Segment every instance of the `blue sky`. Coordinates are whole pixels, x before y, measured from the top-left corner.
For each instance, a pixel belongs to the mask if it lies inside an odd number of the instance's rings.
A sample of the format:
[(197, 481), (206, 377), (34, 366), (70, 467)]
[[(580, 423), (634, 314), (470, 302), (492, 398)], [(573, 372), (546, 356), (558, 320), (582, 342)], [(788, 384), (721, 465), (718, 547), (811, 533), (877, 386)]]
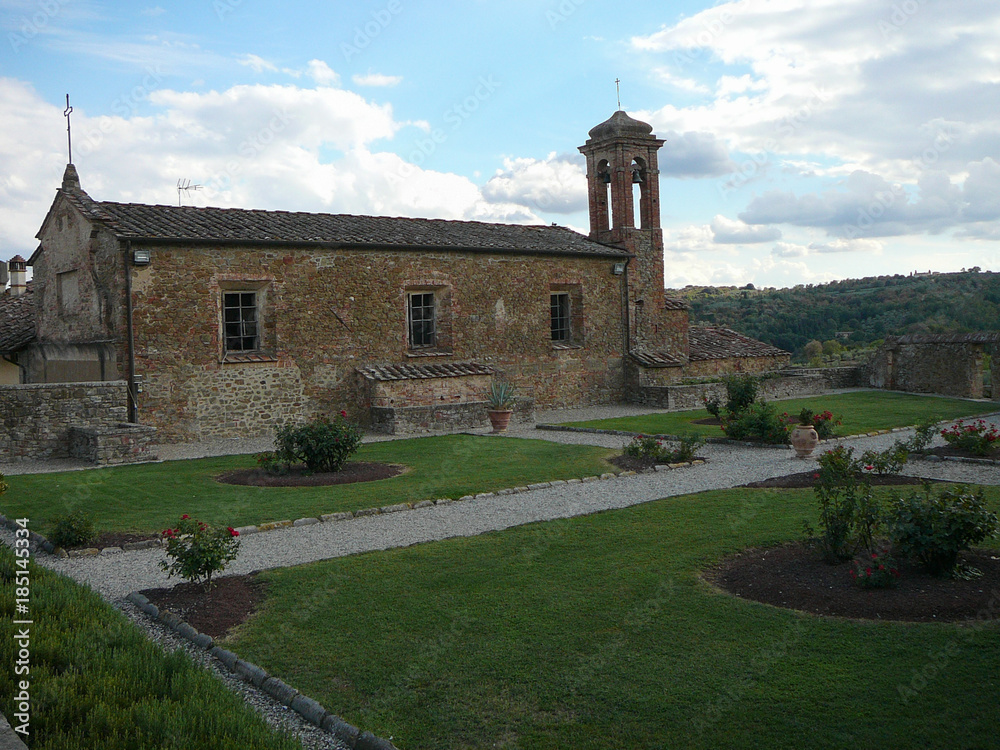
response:
[(1000, 7), (992, 0), (741, 0), (727, 3), (480, 0), (447, 3), (411, 0), (274, 4), (245, 0), (134, 4), (80, 0), (0, 0), (0, 256), (28, 255), (66, 163), (65, 93), (72, 94), (75, 161), (85, 189), (97, 200), (176, 204), (178, 179), (202, 187), (180, 195), (185, 204), (559, 224), (587, 231), (585, 176), (577, 148), (617, 107), (615, 79), (621, 78), (621, 106), (667, 140), (660, 158), (667, 285), (724, 284), (779, 286), (916, 270), (1000, 269)]

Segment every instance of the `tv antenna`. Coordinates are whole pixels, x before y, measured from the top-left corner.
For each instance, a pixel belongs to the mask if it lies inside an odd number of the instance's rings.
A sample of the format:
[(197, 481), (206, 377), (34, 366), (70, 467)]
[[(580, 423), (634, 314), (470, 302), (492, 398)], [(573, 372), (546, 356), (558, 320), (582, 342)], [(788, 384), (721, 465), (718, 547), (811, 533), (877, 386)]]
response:
[(177, 183), (178, 199), (178, 206), (182, 206), (182, 192), (188, 192), (194, 190), (196, 191), (201, 189), (202, 185), (192, 185), (190, 179), (179, 179)]

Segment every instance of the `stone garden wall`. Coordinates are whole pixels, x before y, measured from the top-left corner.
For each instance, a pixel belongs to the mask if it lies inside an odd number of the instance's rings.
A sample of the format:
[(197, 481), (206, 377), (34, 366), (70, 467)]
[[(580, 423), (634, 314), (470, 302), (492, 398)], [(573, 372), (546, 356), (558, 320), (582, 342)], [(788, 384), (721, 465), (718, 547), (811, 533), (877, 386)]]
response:
[[(67, 458), (72, 456), (73, 431), (83, 429), (102, 431), (107, 435), (103, 451), (97, 450), (89, 454), (96, 458), (114, 455), (116, 463), (152, 459), (146, 448), (152, 439), (151, 428), (120, 427), (127, 419), (127, 391), (125, 381), (37, 384), (0, 386), (0, 461), (8, 461)], [(128, 446), (118, 439), (119, 447), (112, 450), (106, 445), (115, 431), (128, 433)]]

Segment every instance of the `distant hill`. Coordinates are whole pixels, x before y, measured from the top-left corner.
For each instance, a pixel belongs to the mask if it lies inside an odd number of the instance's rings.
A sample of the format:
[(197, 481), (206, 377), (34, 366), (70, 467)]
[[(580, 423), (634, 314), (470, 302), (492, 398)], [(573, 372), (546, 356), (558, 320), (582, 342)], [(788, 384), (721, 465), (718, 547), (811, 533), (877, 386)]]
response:
[(743, 287), (688, 287), (667, 291), (668, 295), (685, 300), (690, 306), (691, 323), (722, 325), (789, 351), (801, 359), (808, 341), (837, 341), (848, 348), (864, 348), (888, 336), (915, 333), (968, 332), (1000, 329), (1000, 273), (972, 270), (968, 272), (883, 276), (782, 289)]

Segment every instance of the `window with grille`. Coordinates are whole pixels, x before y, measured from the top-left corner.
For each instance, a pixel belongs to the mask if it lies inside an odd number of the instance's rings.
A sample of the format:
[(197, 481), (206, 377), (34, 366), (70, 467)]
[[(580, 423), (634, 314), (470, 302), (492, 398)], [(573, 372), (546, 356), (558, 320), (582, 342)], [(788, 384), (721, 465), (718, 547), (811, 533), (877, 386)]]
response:
[(225, 348), (227, 352), (240, 352), (255, 351), (260, 349), (259, 320), (256, 292), (244, 292), (225, 292), (223, 296), (223, 315)]
[(414, 348), (423, 348), (436, 346), (435, 317), (435, 296), (433, 292), (420, 292), (408, 294), (409, 340), (409, 347)]
[(570, 296), (565, 292), (550, 294), (550, 302), (551, 340), (555, 342), (567, 342), (571, 340)]

